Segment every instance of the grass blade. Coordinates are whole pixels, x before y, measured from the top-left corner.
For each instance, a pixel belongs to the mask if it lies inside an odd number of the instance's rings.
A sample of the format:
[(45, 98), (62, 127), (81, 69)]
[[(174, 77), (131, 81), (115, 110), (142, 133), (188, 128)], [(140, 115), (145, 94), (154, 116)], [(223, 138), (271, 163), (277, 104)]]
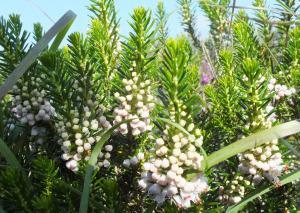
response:
[(70, 20), (74, 19), (75, 15), (75, 13), (70, 10), (62, 16), (47, 32), (40, 40), (28, 53), (16, 68), (8, 77), (0, 88), (0, 101), (4, 97), (17, 81), (26, 71), (39, 55), (47, 46), (49, 42), (53, 39), (55, 35), (63, 30), (70, 22)]
[(58, 33), (53, 42), (51, 45), (50, 49), (48, 50), (53, 51), (57, 50), (62, 41), (66, 35), (68, 31), (72, 25), (76, 17), (75, 15), (72, 19), (70, 19), (68, 24)]
[(187, 130), (177, 123), (174, 122), (168, 119), (162, 118), (158, 118), (158, 120), (160, 120), (166, 123), (175, 127), (184, 133), (189, 136), (190, 134)]
[(7, 163), (13, 167), (20, 169), (22, 169), (21, 165), (20, 164), (17, 159), (13, 153), (9, 148), (4, 142), (1, 138), (0, 141), (0, 152), (2, 156), (6, 159)]
[[(249, 195), (240, 202), (239, 203), (229, 207), (226, 211), (228, 213), (235, 213), (242, 209), (246, 204), (252, 201), (258, 197), (270, 191), (276, 187), (273, 185), (269, 185), (271, 186), (266, 186), (259, 189), (255, 191)], [(284, 176), (281, 178), (280, 179), (281, 184), (284, 185), (296, 180), (300, 178), (300, 170), (298, 170), (294, 172)]]
[(300, 153), (286, 140), (281, 140), (281, 141), (294, 155), (298, 158), (300, 158)]
[(251, 135), (225, 147), (215, 152), (208, 156), (207, 161), (207, 168), (210, 168), (215, 165), (222, 162), (231, 157), (237, 155), (235, 154), (241, 153), (253, 148), (261, 145), (265, 143), (266, 142), (276, 139), (282, 138), (300, 132), (300, 122), (295, 120), (294, 120), (271, 128), (266, 130), (261, 131), (257, 133)]
[(84, 180), (84, 185), (82, 195), (81, 197), (80, 208), (79, 212), (81, 213), (85, 213), (88, 211), (89, 195), (90, 190), (90, 186), (92, 179), (93, 171), (94, 171), (98, 156), (101, 151), (104, 144), (111, 136), (115, 129), (119, 127), (122, 123), (119, 124), (112, 127), (103, 134), (99, 142), (97, 142), (97, 143), (93, 150), (90, 158), (88, 162), (88, 164), (86, 168), (86, 172)]
[(6, 213), (4, 209), (0, 206), (0, 213)]

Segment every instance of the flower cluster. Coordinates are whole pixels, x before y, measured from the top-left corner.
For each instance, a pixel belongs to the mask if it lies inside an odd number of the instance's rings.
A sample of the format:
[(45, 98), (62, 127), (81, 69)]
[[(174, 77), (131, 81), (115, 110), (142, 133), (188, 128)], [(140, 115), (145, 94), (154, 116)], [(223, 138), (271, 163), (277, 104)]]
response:
[(268, 89), (275, 92), (275, 99), (278, 100), (279, 100), (285, 97), (289, 97), (290, 96), (296, 92), (297, 91), (293, 88), (288, 89), (286, 85), (276, 84), (276, 79), (272, 78), (274, 79), (271, 79), (268, 85)]
[(167, 198), (173, 199), (179, 207), (187, 208), (191, 205), (191, 201), (198, 204), (200, 201), (199, 194), (208, 190), (207, 182), (204, 176), (200, 172), (193, 180), (188, 180), (185, 176), (187, 171), (201, 171), (203, 156), (196, 151), (196, 147), (202, 146), (202, 138), (201, 131), (195, 127), (194, 123), (190, 123), (187, 128), (190, 134), (186, 136), (177, 129), (171, 128), (167, 126), (162, 138), (157, 138), (156, 143), (155, 152), (151, 158), (143, 164), (143, 172), (141, 180), (139, 180), (139, 186), (148, 192), (158, 204), (162, 204), (165, 200)]
[[(282, 167), (282, 158), (277, 145), (278, 141), (274, 140), (266, 143), (261, 146), (252, 149), (244, 153), (238, 155), (240, 163), (238, 169), (241, 174), (249, 175), (253, 176), (253, 181), (254, 185), (258, 184), (265, 178), (266, 178), (272, 181), (277, 178), (281, 175)], [(253, 120), (250, 124), (246, 126), (251, 133), (252, 130), (265, 129), (271, 128), (273, 123), (276, 121), (276, 114), (273, 112), (274, 108), (270, 103), (264, 108), (262, 108), (254, 115)], [(268, 85), (268, 89), (271, 91), (275, 91), (275, 99), (278, 100), (286, 96), (290, 96), (293, 92), (292, 88), (290, 91), (285, 85), (276, 84), (276, 79), (271, 79)], [(266, 82), (265, 76), (261, 76), (259, 82), (260, 84)]]
[(153, 102), (154, 98), (150, 92), (150, 85), (151, 83), (149, 79), (144, 82), (142, 82), (137, 75), (136, 72), (132, 72), (132, 79), (123, 79), (123, 83), (126, 91), (126, 95), (121, 96), (118, 92), (114, 94), (120, 103), (118, 107), (114, 109), (115, 118), (113, 122), (114, 125), (130, 119), (129, 124), (125, 123), (121, 124), (118, 129), (121, 134), (127, 134), (130, 132), (134, 137), (144, 132), (152, 129), (152, 125), (150, 123), (150, 112), (155, 106)]
[(34, 141), (35, 143), (30, 145), (31, 148), (34, 149), (35, 145), (39, 145), (43, 144), (47, 135), (48, 131), (42, 124), (49, 122), (55, 115), (55, 110), (48, 99), (46, 97), (46, 91), (42, 89), (43, 90), (38, 90), (42, 82), (41, 78), (37, 77), (31, 77), (31, 82), (22, 82), (22, 87), (17, 84), (13, 86), (11, 101), (12, 101), (12, 107), (11, 111), (16, 119), (23, 125), (29, 125), (31, 128), (31, 141)]
[[(95, 113), (95, 109), (92, 105), (83, 108), (84, 113), (80, 114), (78, 109), (72, 110), (70, 112), (70, 118), (63, 117), (56, 125), (57, 131), (60, 137), (58, 142), (61, 146), (62, 151), (64, 152), (61, 157), (66, 161), (66, 167), (72, 171), (75, 172), (79, 170), (79, 163), (82, 159), (89, 160), (91, 154), (92, 146), (100, 140), (99, 133), (106, 129), (110, 128), (111, 126), (110, 122), (105, 119), (107, 118), (103, 115), (101, 110), (97, 110)], [(114, 147), (111, 145), (106, 145), (102, 151), (99, 156), (98, 167), (109, 167), (110, 165), (109, 158), (110, 160), (110, 153)]]
[(23, 86), (20, 87), (15, 84), (13, 88), (12, 105), (12, 112), (17, 119), (23, 124), (27, 124), (30, 126), (34, 126), (37, 122), (42, 121), (49, 121), (51, 117), (55, 114), (55, 110), (52, 106), (49, 100), (46, 99), (46, 94), (45, 90), (37, 90), (38, 86), (42, 83), (40, 78), (32, 78), (31, 86), (26, 82), (23, 83)]
[(189, 5), (188, 4), (184, 4), (182, 5), (182, 9), (183, 23), (185, 24), (189, 24), (191, 21), (191, 12), (189, 8)]
[(282, 169), (282, 161), (281, 154), (277, 151), (279, 151), (279, 147), (277, 146), (278, 140), (274, 140), (264, 144), (263, 146), (257, 147), (246, 152), (238, 155), (240, 162), (239, 167), (239, 171), (243, 174), (248, 174), (253, 175), (253, 180), (255, 184), (259, 184), (264, 177), (268, 177), (270, 176), (274, 178), (280, 176)]
[(228, 180), (225, 182), (225, 186), (226, 187), (220, 186), (219, 191), (220, 194), (218, 198), (222, 203), (227, 204), (233, 204), (237, 203), (241, 201), (245, 194), (245, 187), (249, 186), (250, 185), (250, 181), (245, 179), (244, 177), (240, 175), (236, 175), (232, 181)]

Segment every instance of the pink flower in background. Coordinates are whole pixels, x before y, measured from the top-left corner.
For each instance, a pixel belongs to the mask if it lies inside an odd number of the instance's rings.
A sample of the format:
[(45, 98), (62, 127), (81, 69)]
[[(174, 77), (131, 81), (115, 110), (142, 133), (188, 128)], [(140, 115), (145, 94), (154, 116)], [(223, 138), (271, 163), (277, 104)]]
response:
[(210, 75), (209, 77), (206, 73), (202, 72), (201, 77), (201, 84), (204, 85), (209, 84), (212, 79), (211, 80)]
[(211, 69), (207, 61), (205, 60), (203, 60), (201, 66), (200, 65), (201, 80), (201, 84), (203, 85), (210, 84), (213, 79), (213, 74)]

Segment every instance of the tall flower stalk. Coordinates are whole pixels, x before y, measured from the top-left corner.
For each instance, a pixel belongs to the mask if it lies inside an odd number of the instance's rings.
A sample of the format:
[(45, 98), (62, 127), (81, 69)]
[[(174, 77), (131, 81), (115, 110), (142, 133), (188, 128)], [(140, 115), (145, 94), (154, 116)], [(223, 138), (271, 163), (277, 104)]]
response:
[[(167, 44), (163, 57), (165, 62), (162, 68), (161, 79), (162, 86), (161, 91), (161, 99), (168, 109), (162, 115), (167, 117), (173, 122), (178, 124), (181, 128), (168, 124), (161, 124), (163, 129), (161, 135), (156, 137), (154, 150), (143, 165), (143, 171), (141, 179), (139, 182), (140, 187), (148, 192), (160, 206), (166, 199), (171, 199), (181, 208), (187, 208), (191, 206), (191, 202), (200, 203), (200, 197), (201, 193), (208, 191), (207, 181), (202, 170), (204, 157), (201, 153), (201, 149), (203, 137), (201, 130), (193, 123), (193, 118), (197, 109), (193, 108), (197, 100), (197, 96), (191, 94), (195, 85), (189, 85), (188, 80), (187, 67), (190, 60), (189, 56), (181, 52), (181, 49), (187, 48), (186, 40), (182, 40), (181, 42), (170, 40)], [(193, 179), (189, 179), (188, 174), (192, 171), (197, 171), (197, 175)]]

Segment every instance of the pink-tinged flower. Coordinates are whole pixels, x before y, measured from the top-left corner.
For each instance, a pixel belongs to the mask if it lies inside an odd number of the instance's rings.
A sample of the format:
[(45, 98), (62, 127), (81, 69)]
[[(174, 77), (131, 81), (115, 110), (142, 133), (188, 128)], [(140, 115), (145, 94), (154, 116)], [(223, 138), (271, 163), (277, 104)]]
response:
[(175, 195), (177, 196), (173, 196), (174, 201), (176, 202), (177, 206), (181, 208), (185, 208), (185, 209), (190, 207), (191, 205), (190, 199), (185, 199), (180, 196), (181, 195)]
[(201, 84), (204, 85), (209, 84), (212, 79), (211, 78), (211, 77), (206, 74), (207, 73), (202, 72), (201, 79)]
[(200, 69), (201, 77), (201, 84), (204, 85), (209, 84), (213, 79), (213, 74), (211, 69), (207, 61), (205, 60), (204, 60), (201, 65)]

